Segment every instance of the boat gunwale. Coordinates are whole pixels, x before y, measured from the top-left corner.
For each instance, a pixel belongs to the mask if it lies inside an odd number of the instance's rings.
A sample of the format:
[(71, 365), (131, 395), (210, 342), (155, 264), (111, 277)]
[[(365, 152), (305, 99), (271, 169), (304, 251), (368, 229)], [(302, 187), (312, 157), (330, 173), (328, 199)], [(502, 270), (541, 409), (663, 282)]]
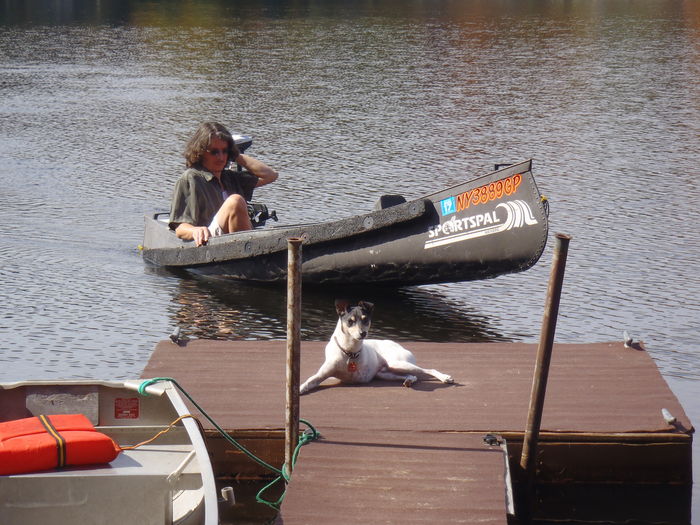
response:
[[(487, 178), (492, 178), (497, 174), (505, 174), (502, 172), (506, 172), (514, 174), (520, 173), (531, 172), (532, 168), (532, 158), (524, 161), (518, 162), (488, 173), (483, 175), (478, 175), (465, 181), (457, 183), (451, 186), (443, 188), (435, 192), (422, 196), (426, 199), (431, 199), (432, 197), (441, 193), (448, 192), (466, 184), (474, 185), (474, 183)], [(520, 169), (526, 166), (527, 166), (527, 169)], [(532, 178), (534, 183), (534, 175)]]
[[(205, 245), (198, 247), (192, 245), (192, 241), (173, 240), (173, 245), (169, 247), (151, 248), (144, 247), (143, 256), (146, 260), (160, 266), (169, 267), (177, 267), (203, 265), (231, 260), (239, 260), (286, 251), (288, 238), (301, 238), (303, 247), (352, 238), (422, 218), (430, 212), (429, 199), (420, 198), (387, 208), (332, 221), (312, 223), (306, 223), (225, 234), (212, 239)], [(191, 257), (197, 261), (183, 260), (185, 254), (204, 254), (200, 257)], [(160, 223), (159, 228), (167, 228), (167, 224), (147, 216), (146, 220)], [(174, 234), (169, 228), (166, 235)], [(255, 241), (255, 248), (249, 243)]]

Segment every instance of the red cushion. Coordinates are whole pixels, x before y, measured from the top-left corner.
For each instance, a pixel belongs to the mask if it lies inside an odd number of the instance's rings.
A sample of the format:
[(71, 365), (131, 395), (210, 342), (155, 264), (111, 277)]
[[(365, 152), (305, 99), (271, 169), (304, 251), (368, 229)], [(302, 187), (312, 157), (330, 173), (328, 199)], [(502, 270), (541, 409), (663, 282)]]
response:
[(38, 417), (34, 417), (0, 423), (0, 475), (27, 473), (55, 468), (59, 465), (59, 438), (65, 441), (65, 465), (80, 465), (109, 462), (116, 458), (121, 448), (109, 437), (97, 431), (83, 414), (45, 416), (59, 435), (58, 439), (46, 427)]

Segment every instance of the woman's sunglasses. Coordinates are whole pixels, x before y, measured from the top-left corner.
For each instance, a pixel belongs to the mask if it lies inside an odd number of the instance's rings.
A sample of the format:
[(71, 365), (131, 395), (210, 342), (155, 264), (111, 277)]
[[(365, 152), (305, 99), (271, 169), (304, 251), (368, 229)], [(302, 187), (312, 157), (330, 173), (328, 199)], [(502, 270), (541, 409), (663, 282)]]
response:
[(206, 150), (208, 153), (214, 156), (218, 156), (220, 154), (227, 156), (229, 155), (229, 150), (227, 149), (220, 149), (216, 148), (214, 149)]

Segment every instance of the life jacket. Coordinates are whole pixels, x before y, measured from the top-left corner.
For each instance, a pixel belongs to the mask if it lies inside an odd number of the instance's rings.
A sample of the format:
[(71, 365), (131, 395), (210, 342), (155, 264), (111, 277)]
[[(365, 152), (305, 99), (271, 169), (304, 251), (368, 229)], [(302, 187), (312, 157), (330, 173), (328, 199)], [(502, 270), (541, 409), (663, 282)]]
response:
[(86, 416), (79, 414), (71, 415), (56, 415), (32, 417), (0, 423), (0, 475), (28, 473), (59, 467), (103, 463), (108, 463), (116, 458), (121, 449), (111, 438), (95, 429)]

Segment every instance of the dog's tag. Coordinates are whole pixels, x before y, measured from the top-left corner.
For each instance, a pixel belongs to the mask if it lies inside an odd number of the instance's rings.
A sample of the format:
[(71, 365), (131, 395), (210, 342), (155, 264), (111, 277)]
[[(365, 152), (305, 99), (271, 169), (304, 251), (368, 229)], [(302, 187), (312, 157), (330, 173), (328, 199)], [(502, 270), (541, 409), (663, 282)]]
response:
[(351, 361), (349, 361), (347, 367), (347, 368), (349, 372), (353, 372), (357, 371), (357, 365), (355, 362)]

